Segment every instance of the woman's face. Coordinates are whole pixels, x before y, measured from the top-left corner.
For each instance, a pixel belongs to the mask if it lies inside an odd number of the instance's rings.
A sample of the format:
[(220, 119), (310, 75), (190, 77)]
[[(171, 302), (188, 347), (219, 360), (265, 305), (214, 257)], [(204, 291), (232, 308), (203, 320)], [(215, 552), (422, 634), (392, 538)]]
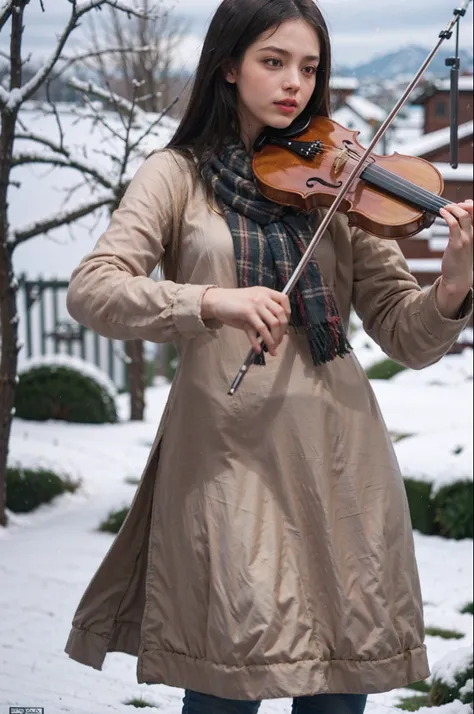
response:
[(239, 66), (228, 70), (225, 80), (237, 86), (240, 125), (242, 138), (248, 149), (265, 126), (281, 129), (287, 128), (304, 110), (312, 96), (316, 83), (316, 76), (321, 49), (319, 38), (313, 27), (302, 19), (295, 19), (283, 23), (277, 28), (264, 33), (247, 49)]

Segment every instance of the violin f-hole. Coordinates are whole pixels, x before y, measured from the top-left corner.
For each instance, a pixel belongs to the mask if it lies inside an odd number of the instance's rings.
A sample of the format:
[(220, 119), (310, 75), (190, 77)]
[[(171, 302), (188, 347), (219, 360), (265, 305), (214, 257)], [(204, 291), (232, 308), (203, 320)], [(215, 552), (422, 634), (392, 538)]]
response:
[(316, 183), (319, 183), (324, 186), (331, 188), (337, 189), (341, 187), (343, 183), (342, 180), (335, 184), (332, 184), (324, 179), (320, 177), (310, 177), (306, 182), (306, 186), (309, 188), (313, 188)]

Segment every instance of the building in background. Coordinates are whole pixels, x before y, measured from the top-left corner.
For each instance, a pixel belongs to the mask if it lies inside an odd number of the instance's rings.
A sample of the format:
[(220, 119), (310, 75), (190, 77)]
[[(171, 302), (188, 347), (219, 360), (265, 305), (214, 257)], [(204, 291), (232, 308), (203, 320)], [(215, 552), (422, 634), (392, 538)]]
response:
[[(427, 134), (449, 126), (450, 122), (450, 91), (451, 85), (449, 79), (443, 79), (427, 84), (419, 95), (415, 98), (415, 103), (424, 107), (424, 126), (423, 133)], [(458, 111), (459, 113), (458, 122), (461, 125), (473, 119), (473, 75), (465, 75), (459, 77), (459, 98)]]

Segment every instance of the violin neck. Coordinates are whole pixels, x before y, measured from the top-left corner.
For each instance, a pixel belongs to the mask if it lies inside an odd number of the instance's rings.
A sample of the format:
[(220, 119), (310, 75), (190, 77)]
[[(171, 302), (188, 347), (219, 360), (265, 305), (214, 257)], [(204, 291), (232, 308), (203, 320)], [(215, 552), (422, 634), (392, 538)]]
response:
[(405, 202), (439, 217), (440, 209), (450, 204), (451, 202), (431, 192), (426, 190), (387, 170), (374, 164), (367, 167), (361, 175), (362, 179), (382, 191), (400, 199)]

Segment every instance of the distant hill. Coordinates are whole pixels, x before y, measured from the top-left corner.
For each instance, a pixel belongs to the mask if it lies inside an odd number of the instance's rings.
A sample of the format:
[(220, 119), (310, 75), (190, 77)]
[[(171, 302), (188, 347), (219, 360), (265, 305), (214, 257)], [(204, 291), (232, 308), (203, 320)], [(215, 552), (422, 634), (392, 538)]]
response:
[[(394, 79), (401, 76), (408, 75), (413, 76), (427, 58), (430, 50), (421, 46), (411, 45), (393, 52), (377, 55), (369, 61), (350, 67), (339, 65), (334, 68), (335, 73), (346, 76), (353, 76), (361, 80), (373, 78), (382, 79)], [(454, 48), (449, 48), (440, 51), (431, 64), (425, 76), (433, 76), (439, 78), (449, 77), (450, 69), (445, 64), (446, 58), (453, 56)], [(473, 54), (463, 49), (460, 51), (461, 65), (461, 72), (472, 72), (473, 66)]]

